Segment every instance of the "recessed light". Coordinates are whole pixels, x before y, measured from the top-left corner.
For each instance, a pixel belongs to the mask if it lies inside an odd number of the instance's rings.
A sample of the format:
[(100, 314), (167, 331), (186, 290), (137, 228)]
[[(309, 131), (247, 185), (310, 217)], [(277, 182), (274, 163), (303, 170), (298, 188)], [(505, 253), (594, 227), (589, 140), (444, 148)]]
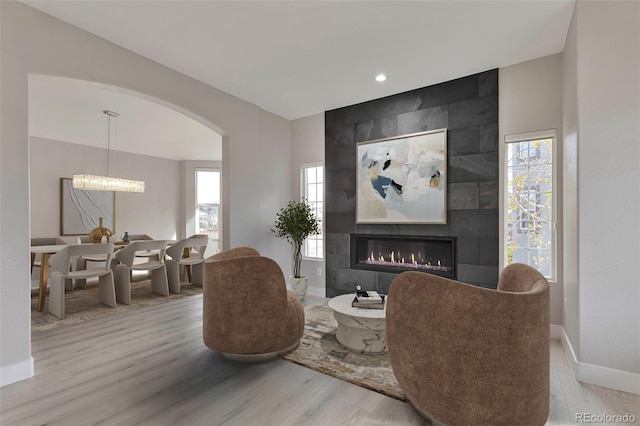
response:
[(375, 79), (377, 82), (381, 82), (385, 81), (387, 77), (383, 74), (380, 74), (376, 76)]

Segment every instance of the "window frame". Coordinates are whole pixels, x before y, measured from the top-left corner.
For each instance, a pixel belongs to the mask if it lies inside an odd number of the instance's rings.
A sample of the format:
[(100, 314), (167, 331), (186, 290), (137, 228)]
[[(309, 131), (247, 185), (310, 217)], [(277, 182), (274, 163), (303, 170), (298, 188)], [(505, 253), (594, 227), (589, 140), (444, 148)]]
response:
[(218, 207), (218, 239), (209, 238), (209, 241), (216, 241), (218, 249), (222, 249), (222, 168), (218, 167), (196, 167), (193, 169), (194, 187), (194, 228), (196, 235), (199, 231), (198, 204), (198, 172), (217, 172), (219, 175), (219, 201), (217, 205)]
[[(502, 258), (502, 264), (504, 267), (508, 266), (508, 228), (509, 220), (508, 216), (509, 190), (509, 177), (508, 170), (509, 164), (508, 145), (523, 142), (527, 142), (544, 139), (552, 139), (551, 144), (551, 229), (551, 240), (550, 244), (551, 256), (551, 272), (549, 277), (546, 277), (549, 282), (558, 282), (558, 275), (560, 256), (558, 252), (558, 218), (557, 216), (559, 199), (558, 196), (558, 142), (556, 129), (550, 129), (539, 131), (506, 135), (504, 137), (504, 157), (502, 167), (502, 172), (504, 173), (503, 186), (503, 211), (501, 212), (503, 224), (503, 237), (501, 254)], [(540, 150), (536, 148), (534, 158), (540, 158)], [(532, 193), (528, 190), (527, 194)]]
[[(324, 196), (325, 192), (325, 173), (324, 162), (320, 161), (321, 162), (303, 163), (300, 167), (300, 199), (303, 200), (307, 199), (307, 193), (306, 170), (312, 168), (322, 167), (322, 176), (323, 194), (321, 203), (322, 205), (322, 217), (320, 218), (322, 233), (318, 236), (311, 236), (307, 238), (303, 244), (302, 254), (304, 260), (324, 261), (325, 257), (325, 246), (324, 242), (325, 238), (324, 231), (324, 218), (326, 201)], [(322, 251), (319, 257), (312, 257), (307, 255), (307, 247), (306, 242), (309, 238), (322, 241)]]

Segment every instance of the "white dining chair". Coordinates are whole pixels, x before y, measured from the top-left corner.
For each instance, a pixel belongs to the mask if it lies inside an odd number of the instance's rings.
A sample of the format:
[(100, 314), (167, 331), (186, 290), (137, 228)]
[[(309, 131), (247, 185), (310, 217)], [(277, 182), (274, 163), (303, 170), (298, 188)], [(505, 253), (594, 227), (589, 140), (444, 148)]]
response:
[(104, 255), (108, 266), (113, 253), (113, 243), (108, 244), (72, 245), (67, 246), (49, 258), (50, 272), (48, 282), (50, 289), (48, 311), (57, 318), (64, 319), (65, 313), (65, 289), (72, 290), (73, 286), (73, 280), (84, 280), (95, 277), (99, 278), (99, 299), (101, 303), (116, 308), (116, 300), (113, 276), (111, 269), (107, 266), (103, 267), (95, 267), (90, 269), (76, 270), (75, 266), (78, 258), (84, 256)]
[[(107, 255), (95, 254), (97, 255), (87, 255), (78, 257), (76, 261), (76, 270), (83, 270), (88, 269), (88, 262), (103, 264), (107, 267), (110, 267), (110, 265), (107, 261)], [(76, 237), (76, 244), (94, 244), (88, 235), (82, 235)], [(86, 288), (86, 279), (79, 279), (75, 281), (75, 286), (79, 288)]]
[[(67, 245), (66, 241), (61, 238), (57, 237), (35, 237), (30, 239), (30, 245), (33, 246), (59, 245)], [(31, 253), (31, 271), (33, 274), (33, 267), (41, 267), (40, 257), (41, 256), (35, 253)]]
[(166, 249), (166, 254), (172, 258), (165, 261), (166, 265), (170, 292), (176, 294), (180, 294), (180, 267), (191, 268), (192, 282), (193, 285), (202, 287), (204, 279), (204, 271), (203, 264), (205, 260), (204, 255), (208, 242), (208, 235), (197, 234), (187, 238), (176, 242)]
[[(125, 247), (118, 251), (115, 255), (116, 264), (114, 268), (115, 272), (115, 277), (116, 297), (117, 301), (126, 304), (131, 304), (131, 275), (132, 271), (136, 271), (145, 270), (150, 272), (151, 278), (151, 292), (168, 297), (169, 291), (166, 266), (164, 262), (164, 255), (167, 244), (166, 240), (152, 240), (150, 241), (132, 241)], [(143, 263), (135, 263), (137, 253), (152, 251), (158, 253), (158, 259), (148, 258), (148, 261)]]
[[(144, 258), (160, 260), (159, 254), (157, 250), (148, 250), (144, 251), (138, 251), (134, 257), (140, 258)], [(146, 241), (153, 240), (153, 238), (146, 234), (129, 234), (129, 242), (140, 241)]]

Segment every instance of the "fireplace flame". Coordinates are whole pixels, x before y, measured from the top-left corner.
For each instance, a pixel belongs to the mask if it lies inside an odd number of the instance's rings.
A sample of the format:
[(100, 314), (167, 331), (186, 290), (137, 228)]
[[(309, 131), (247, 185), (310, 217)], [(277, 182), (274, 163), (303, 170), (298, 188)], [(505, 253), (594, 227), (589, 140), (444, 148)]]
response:
[(402, 257), (399, 251), (391, 251), (386, 258), (379, 252), (377, 259), (373, 252), (367, 258), (364, 263), (380, 265), (397, 266), (403, 266), (418, 270), (422, 269), (442, 271), (452, 271), (452, 266), (443, 266), (443, 260), (433, 260), (425, 261), (422, 257), (419, 251), (417, 258), (414, 253), (410, 253), (408, 258)]

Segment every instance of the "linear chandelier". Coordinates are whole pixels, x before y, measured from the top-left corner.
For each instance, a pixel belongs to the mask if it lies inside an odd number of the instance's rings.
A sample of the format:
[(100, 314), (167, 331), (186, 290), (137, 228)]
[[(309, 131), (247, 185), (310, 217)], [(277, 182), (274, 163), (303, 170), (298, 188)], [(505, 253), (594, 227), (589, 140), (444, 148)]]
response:
[(109, 175), (110, 144), (111, 122), (112, 117), (116, 118), (120, 114), (105, 109), (103, 112), (108, 117), (107, 136), (107, 161), (106, 176), (101, 176), (85, 174), (73, 174), (72, 186), (77, 189), (88, 190), (116, 191), (123, 192), (144, 192), (145, 188), (145, 182), (143, 181), (111, 177)]

